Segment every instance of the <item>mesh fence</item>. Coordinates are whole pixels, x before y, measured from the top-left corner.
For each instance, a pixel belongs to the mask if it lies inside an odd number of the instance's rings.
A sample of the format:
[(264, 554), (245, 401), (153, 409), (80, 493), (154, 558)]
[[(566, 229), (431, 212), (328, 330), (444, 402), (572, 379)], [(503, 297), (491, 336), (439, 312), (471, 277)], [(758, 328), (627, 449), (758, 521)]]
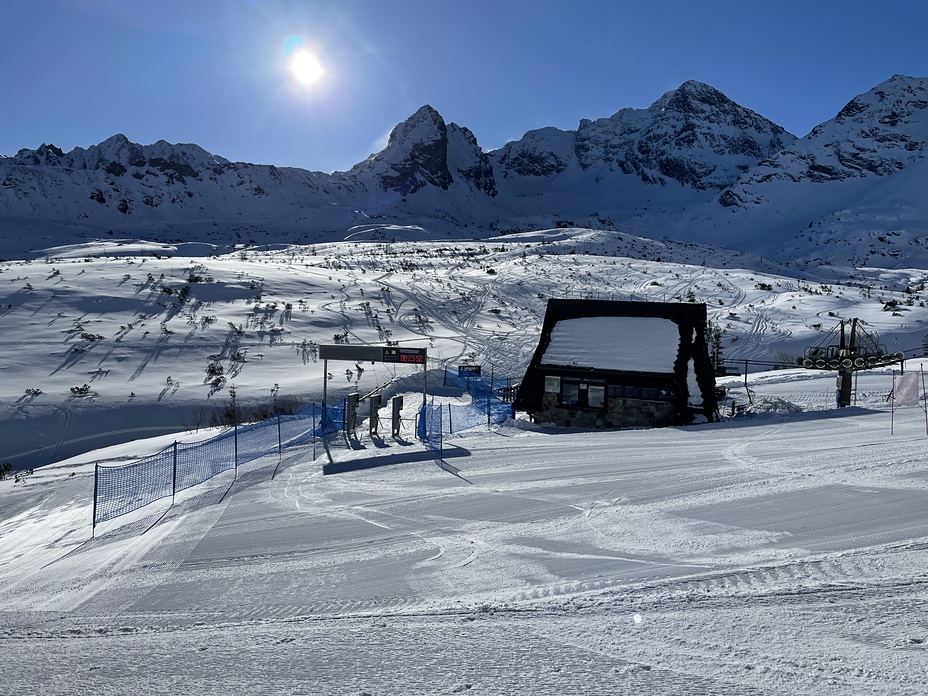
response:
[(443, 431), (450, 434), (476, 427), (502, 423), (513, 416), (512, 405), (509, 398), (512, 392), (511, 381), (507, 378), (489, 378), (473, 372), (451, 373), (446, 370), (442, 384), (457, 386), (471, 395), (471, 403), (464, 405), (423, 405), (420, 410), (417, 426), (417, 437), (437, 452), (441, 452)]
[(512, 407), (509, 397), (512, 391), (511, 382), (508, 378), (495, 378), (467, 372), (455, 374), (445, 371), (445, 384), (451, 384), (464, 390), (470, 394), (472, 403), (465, 405), (448, 405), (445, 424), (450, 434), (482, 425), (489, 425), (502, 423), (513, 415)]
[[(127, 465), (97, 465), (95, 476), (93, 525), (121, 516), (208, 480), (221, 473), (253, 460), (343, 429), (345, 421), (344, 403), (324, 408), (314, 404), (293, 415), (277, 416), (262, 422), (233, 428), (207, 441), (191, 444), (176, 444), (154, 455)], [(459, 406), (424, 404), (420, 410), (416, 436), (441, 457), (443, 432), (453, 433), (482, 425), (499, 424), (512, 416), (512, 406), (505, 397), (510, 392), (508, 379), (495, 380), (475, 375), (446, 375), (445, 382), (455, 384), (471, 394), (472, 404)]]
[(283, 447), (290, 447), (308, 441), (321, 434), (319, 427), (321, 423), (321, 408), (313, 404), (311, 406), (295, 414), (279, 417), (279, 423), (280, 439)]
[(419, 425), (418, 429), (419, 439), (423, 441), (431, 451), (434, 451), (440, 459), (442, 455), (442, 430), (443, 410), (442, 405), (435, 406), (433, 402), (432, 404), (424, 404), (420, 407), (419, 416)]
[(93, 525), (121, 516), (208, 480), (219, 474), (256, 459), (337, 431), (344, 426), (344, 404), (325, 408), (312, 404), (294, 415), (276, 416), (262, 422), (230, 429), (206, 441), (190, 444), (177, 443), (154, 455), (126, 465), (96, 465), (95, 474)]
[(236, 439), (235, 464), (239, 466), (272, 453), (280, 453), (282, 448), (280, 443), (276, 416), (268, 421), (251, 425), (239, 426)]
[(175, 492), (190, 488), (203, 482), (224, 471), (235, 468), (234, 451), (234, 431), (230, 430), (210, 440), (201, 443), (187, 444), (177, 444), (177, 463)]
[(95, 473), (94, 523), (114, 518), (145, 506), (163, 498), (172, 496), (174, 488), (174, 456), (172, 448), (128, 465), (112, 466), (97, 465)]
[(479, 405), (473, 404), (467, 405), (448, 405), (444, 426), (449, 434), (455, 433), (475, 427), (488, 425), (488, 420), (484, 403), (481, 409)]

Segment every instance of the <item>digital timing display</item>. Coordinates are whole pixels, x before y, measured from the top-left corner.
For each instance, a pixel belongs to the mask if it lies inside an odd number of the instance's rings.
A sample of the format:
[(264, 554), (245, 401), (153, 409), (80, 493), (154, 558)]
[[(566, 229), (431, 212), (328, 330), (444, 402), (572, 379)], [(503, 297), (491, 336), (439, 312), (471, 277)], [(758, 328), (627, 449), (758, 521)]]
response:
[(424, 364), (426, 360), (426, 350), (413, 348), (383, 348), (383, 362), (393, 362), (411, 364)]

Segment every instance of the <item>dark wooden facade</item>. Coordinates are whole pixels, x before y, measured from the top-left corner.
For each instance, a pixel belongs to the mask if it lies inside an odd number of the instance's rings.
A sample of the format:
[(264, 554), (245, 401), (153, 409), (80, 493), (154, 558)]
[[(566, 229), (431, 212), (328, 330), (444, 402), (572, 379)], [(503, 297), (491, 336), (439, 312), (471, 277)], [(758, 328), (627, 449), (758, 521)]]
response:
[[(533, 420), (557, 425), (598, 428), (655, 427), (716, 420), (717, 411), (714, 373), (708, 350), (706, 308), (704, 304), (551, 299), (548, 303), (539, 343), (519, 388), (514, 404), (516, 410), (528, 413)], [(614, 317), (660, 318), (673, 322), (677, 329), (674, 346), (653, 346), (657, 349), (676, 356), (664, 371), (643, 371), (639, 369), (623, 369), (623, 355), (610, 355), (609, 368), (584, 364), (581, 336), (578, 359), (556, 364), (544, 360), (555, 327), (564, 320), (606, 318)], [(627, 356), (628, 363), (633, 366), (641, 363)], [(596, 326), (587, 321), (584, 326)]]

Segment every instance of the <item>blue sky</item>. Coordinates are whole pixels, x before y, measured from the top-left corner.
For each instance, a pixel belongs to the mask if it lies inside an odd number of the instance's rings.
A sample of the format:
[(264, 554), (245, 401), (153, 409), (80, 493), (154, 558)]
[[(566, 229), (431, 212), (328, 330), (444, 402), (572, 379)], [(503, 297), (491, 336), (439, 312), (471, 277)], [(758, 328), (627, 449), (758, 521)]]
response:
[[(63, 0), (0, 0), (0, 154), (51, 142), (65, 150), (93, 145), (118, 132), (143, 145), (159, 140), (195, 143), (227, 159), (327, 171), (347, 169), (384, 146), (389, 131), (425, 103), (434, 106), (446, 120), (471, 129), (484, 149), (494, 149), (539, 126), (574, 129), (582, 118), (604, 118), (625, 107), (643, 108), (689, 79), (705, 82), (799, 136), (835, 115), (848, 100), (897, 73), (928, 77), (928, 1), (906, 0), (884, 3), (843, 0), (625, 2), (621, 0)], [(294, 44), (314, 52), (325, 73), (309, 87), (300, 83), (287, 68)]]

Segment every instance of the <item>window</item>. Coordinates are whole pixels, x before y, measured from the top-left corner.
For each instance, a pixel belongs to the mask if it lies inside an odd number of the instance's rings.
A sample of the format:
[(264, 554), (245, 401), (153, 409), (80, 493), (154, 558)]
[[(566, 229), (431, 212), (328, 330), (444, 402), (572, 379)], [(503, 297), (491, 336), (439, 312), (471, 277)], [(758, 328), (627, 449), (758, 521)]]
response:
[(580, 384), (573, 382), (564, 382), (561, 391), (561, 405), (576, 406), (580, 405), (579, 390), (580, 392)]
[(642, 388), (642, 398), (647, 400), (656, 401), (674, 401), (674, 394), (672, 390), (668, 388)]
[(604, 382), (600, 381), (593, 383), (587, 381), (571, 380), (566, 378), (562, 380), (560, 395), (560, 405), (571, 408), (604, 410), (606, 406), (606, 386)]

